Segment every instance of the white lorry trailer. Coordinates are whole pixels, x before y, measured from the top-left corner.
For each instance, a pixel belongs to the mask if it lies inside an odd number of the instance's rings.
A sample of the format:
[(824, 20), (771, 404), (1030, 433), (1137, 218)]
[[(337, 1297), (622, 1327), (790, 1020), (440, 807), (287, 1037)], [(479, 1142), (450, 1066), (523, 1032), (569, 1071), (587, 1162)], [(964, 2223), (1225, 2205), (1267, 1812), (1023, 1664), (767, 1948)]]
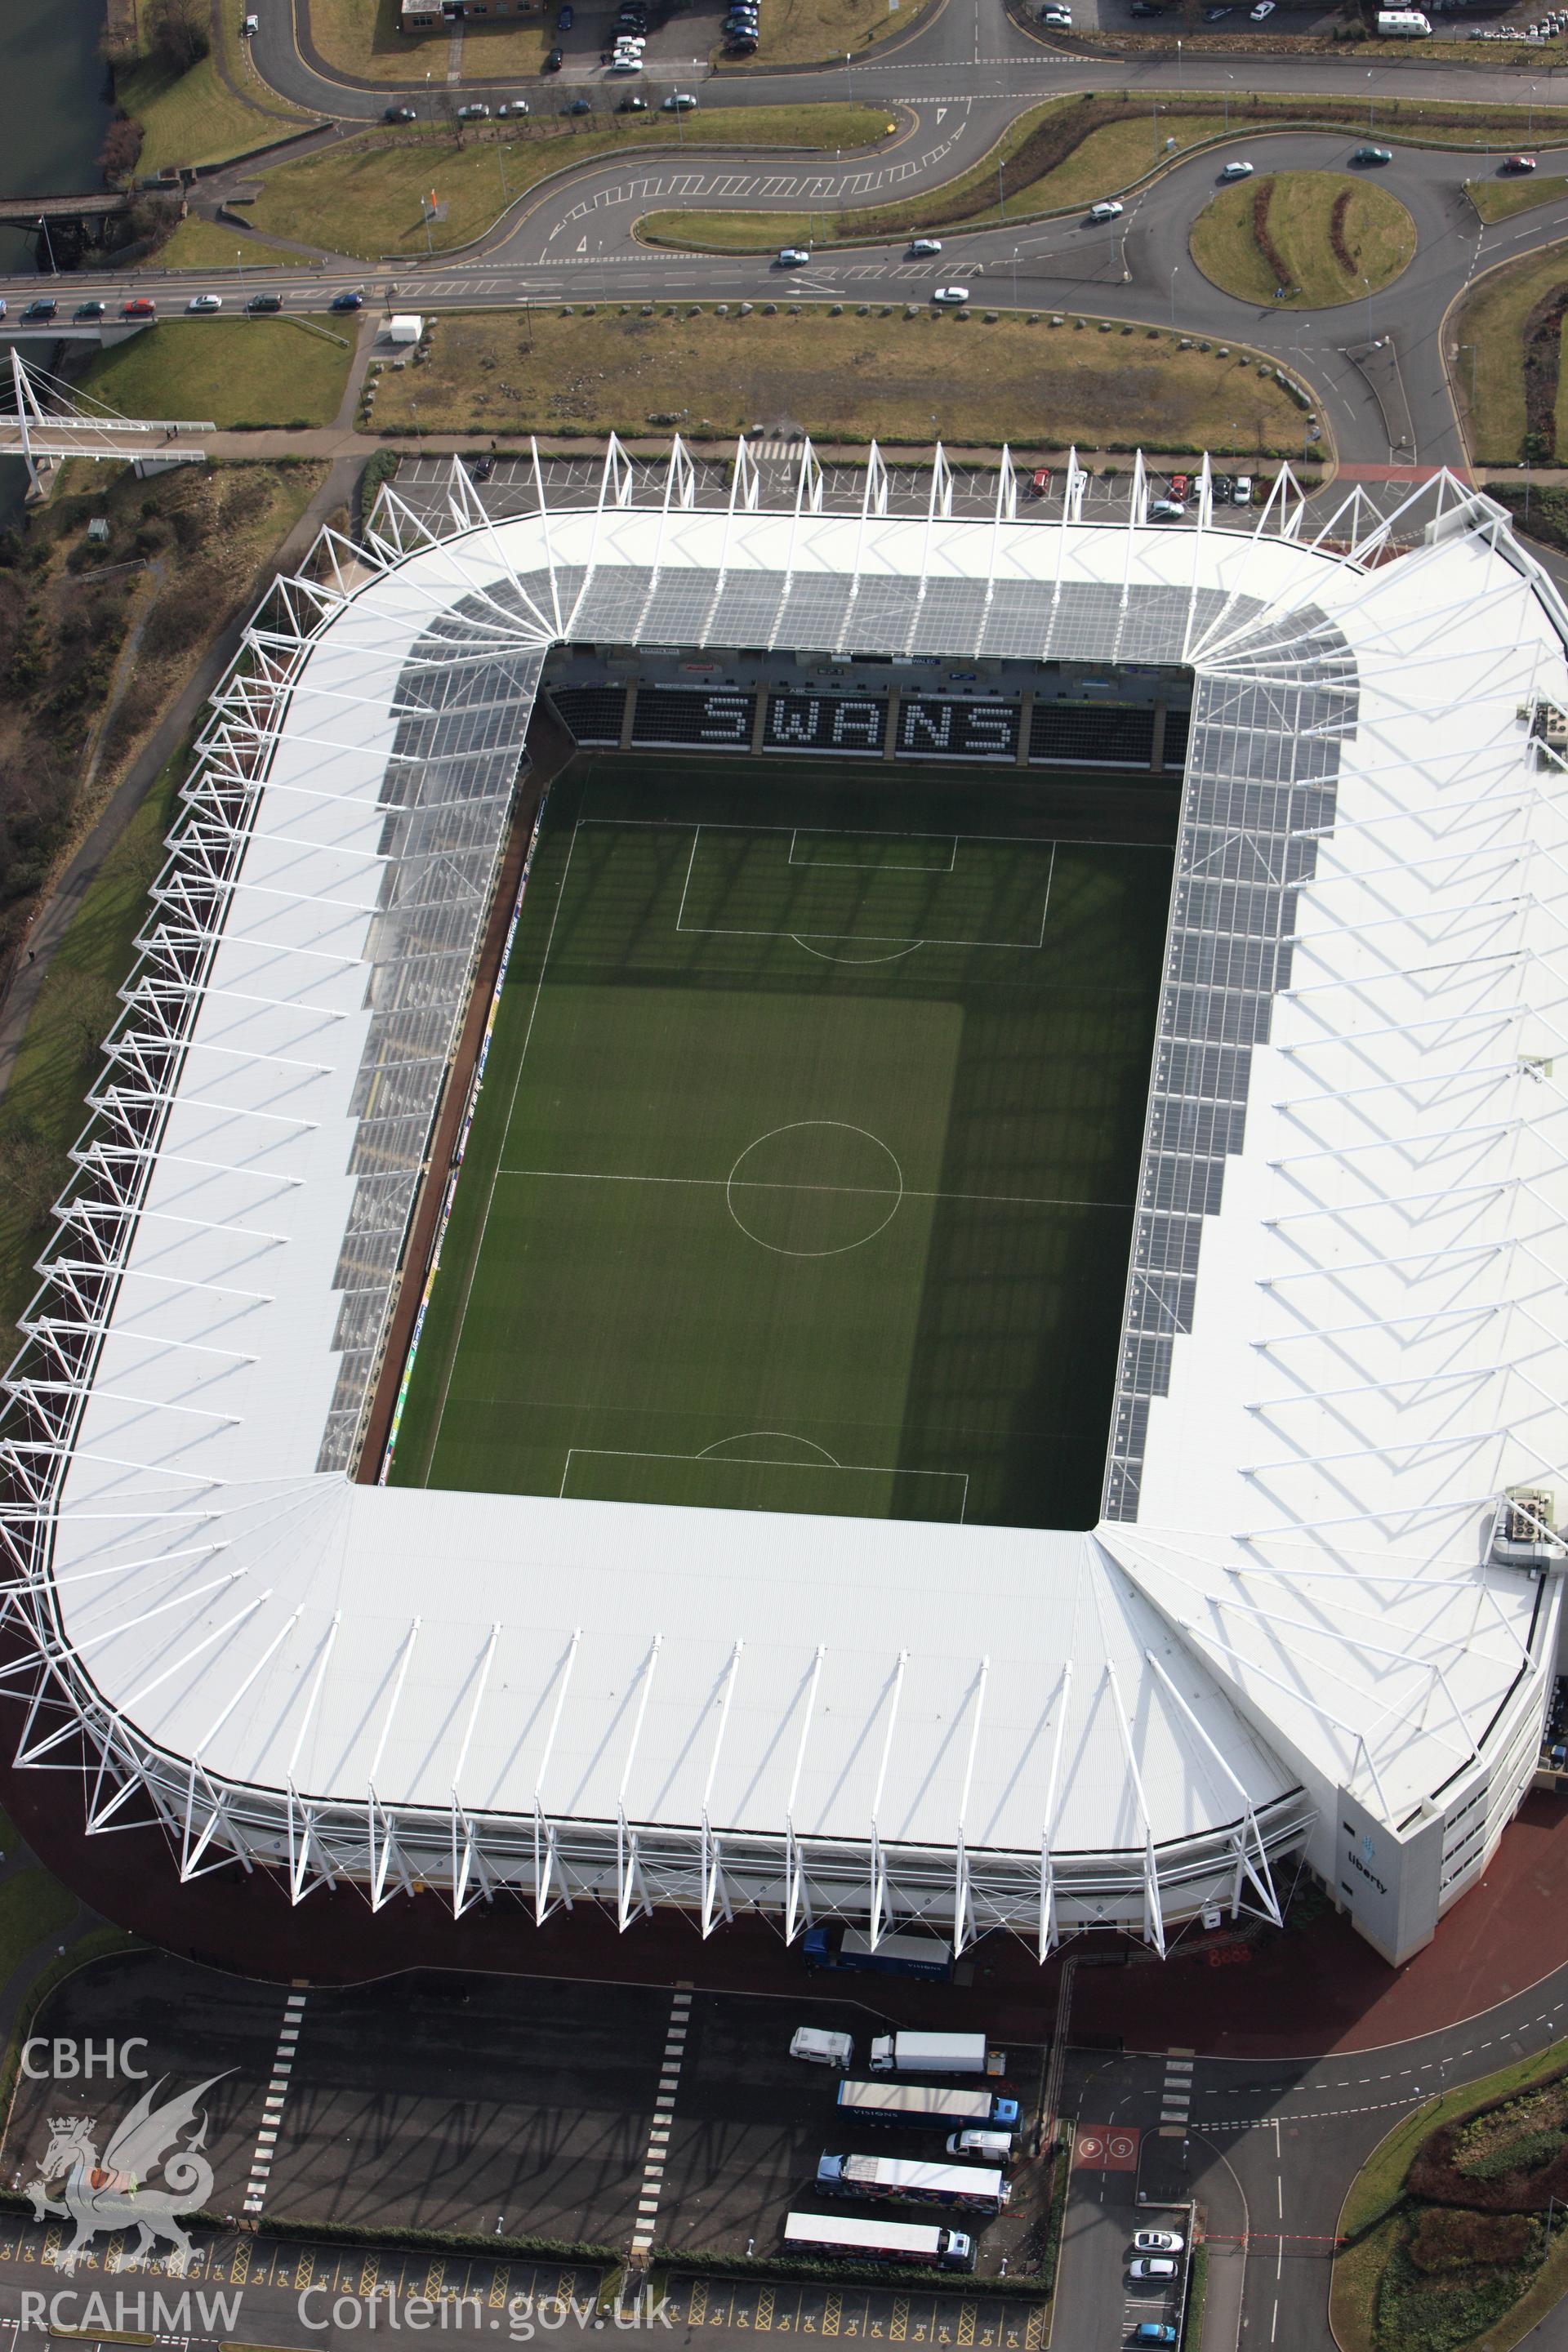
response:
[(958, 2074), (982, 2074), (1005, 2072), (1005, 2059), (994, 2062), (984, 2033), (942, 2033), (924, 2032), (900, 2032), (871, 2040), (869, 2064), (873, 2073), (900, 2072)]

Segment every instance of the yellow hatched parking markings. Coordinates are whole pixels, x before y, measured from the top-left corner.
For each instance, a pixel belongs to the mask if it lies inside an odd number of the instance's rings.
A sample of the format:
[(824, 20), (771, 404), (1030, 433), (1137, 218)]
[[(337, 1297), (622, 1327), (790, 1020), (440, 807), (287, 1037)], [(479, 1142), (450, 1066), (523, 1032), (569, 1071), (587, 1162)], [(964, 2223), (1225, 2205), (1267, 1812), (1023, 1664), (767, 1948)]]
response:
[(300, 2291), (308, 2290), (314, 2282), (316, 2258), (314, 2250), (307, 2249), (299, 2258), (298, 2274), (295, 2284)]
[(439, 2299), (443, 2292), (445, 2274), (445, 2262), (438, 2261), (430, 2264), (422, 2291), (423, 2296), (428, 2300), (435, 2301)]
[(373, 2252), (366, 2255), (361, 2266), (358, 2285), (358, 2292), (361, 2297), (367, 2299), (375, 2291), (379, 2272), (378, 2256)]
[(700, 2277), (693, 2280), (689, 2289), (687, 2316), (689, 2325), (700, 2325), (706, 2321), (709, 2298), (708, 2283)]
[(895, 2301), (889, 2330), (890, 2340), (902, 2343), (907, 2337), (910, 2305), (907, 2300), (901, 2298)]
[(59, 2224), (54, 2222), (46, 2231), (40, 2253), (40, 2261), (46, 2264), (53, 2262), (59, 2251), (63, 2233)]
[(842, 2299), (837, 2293), (830, 2293), (826, 2298), (821, 2318), (820, 2332), (826, 2336), (837, 2336), (840, 2331)]
[(975, 2339), (976, 2309), (973, 2305), (966, 2304), (961, 2306), (959, 2311), (956, 2340), (959, 2347), (972, 2347)]
[(507, 2292), (510, 2280), (510, 2265), (497, 2266), (492, 2273), (487, 2301), (489, 2308), (493, 2310), (504, 2307), (507, 2300)]
[(771, 2330), (774, 2323), (775, 2293), (772, 2287), (763, 2287), (759, 2294), (754, 2324), (759, 2330)]
[(1026, 2326), (1024, 2340), (1025, 2352), (1041, 2352), (1045, 2343), (1046, 2306), (1040, 2305), (1030, 2311)]

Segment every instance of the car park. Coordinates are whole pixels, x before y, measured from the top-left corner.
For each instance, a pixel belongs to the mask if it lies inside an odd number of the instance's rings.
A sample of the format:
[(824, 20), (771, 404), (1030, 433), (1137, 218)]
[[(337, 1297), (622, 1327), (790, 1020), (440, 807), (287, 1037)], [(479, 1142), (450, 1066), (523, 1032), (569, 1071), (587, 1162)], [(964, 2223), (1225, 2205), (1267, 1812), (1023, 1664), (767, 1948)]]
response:
[(509, 119), (525, 117), (531, 112), (528, 101), (522, 98), (502, 103), (496, 108), (497, 119)]
[[(1135, 2283), (1162, 2284), (1175, 2279), (1178, 2274), (1178, 2263), (1173, 2258), (1158, 2256), (1134, 2258), (1127, 2263), (1127, 2276)], [(1152, 511), (1157, 512), (1170, 502), (1161, 501)], [(1184, 514), (1184, 509), (1178, 506), (1173, 509), (1176, 515)]]
[(1132, 2241), (1133, 2249), (1136, 2253), (1157, 2253), (1176, 2255), (1184, 2251), (1184, 2240), (1180, 2232), (1161, 2229), (1147, 2229), (1135, 2231)]
[(950, 307), (961, 307), (970, 300), (970, 289), (962, 286), (951, 285), (934, 289), (931, 299), (936, 304)]
[(188, 313), (209, 313), (221, 310), (223, 307), (222, 298), (213, 293), (198, 293), (188, 300), (186, 307)]
[(563, 62), (563, 52), (557, 47), (552, 48), (547, 54), (544, 60), (544, 71), (552, 73), (559, 71)]
[(1386, 164), (1393, 161), (1392, 151), (1384, 147), (1371, 145), (1363, 145), (1354, 151), (1350, 159), (1352, 165), (1371, 166)]
[(633, 94), (621, 99), (616, 111), (623, 113), (636, 113), (648, 110), (648, 101), (639, 95)]
[(460, 121), (489, 120), (490, 109), (487, 103), (473, 101), (459, 107), (457, 111), (457, 119)]
[(399, 104), (389, 106), (384, 110), (384, 120), (393, 123), (402, 123), (412, 122), (416, 119), (416, 110), (412, 106)]
[(21, 314), (24, 320), (37, 321), (47, 321), (54, 319), (58, 312), (58, 301), (48, 298), (37, 298), (28, 302)]
[(926, 236), (917, 236), (910, 239), (908, 248), (909, 255), (912, 257), (930, 257), (940, 254), (942, 249), (942, 240)]
[(1173, 520), (1184, 519), (1186, 510), (1184, 503), (1166, 498), (1163, 498), (1152, 502), (1148, 509), (1151, 520)]
[[(79, 321), (90, 321), (103, 318), (106, 314), (106, 305), (102, 300), (91, 299), (76, 305), (72, 317)], [(0, 316), (4, 316), (4, 310), (0, 309)]]
[(273, 314), (281, 311), (283, 305), (282, 295), (275, 293), (258, 293), (246, 303), (247, 313), (257, 315)]
[(779, 250), (776, 257), (776, 267), (788, 268), (807, 265), (811, 258), (809, 249), (787, 247)]
[(330, 307), (332, 311), (351, 311), (357, 310), (363, 307), (365, 298), (362, 291), (343, 291), (332, 298)]
[(1526, 173), (1534, 172), (1537, 168), (1536, 156), (1524, 154), (1514, 154), (1506, 158), (1501, 166), (1503, 172), (1512, 173)]
[(1031, 477), (1030, 494), (1042, 499), (1049, 494), (1052, 479), (1051, 470), (1046, 467), (1035, 470)]
[(698, 102), (696, 97), (689, 93), (673, 92), (662, 101), (663, 110), (679, 112), (696, 110)]
[(1121, 202), (1113, 199), (1101, 201), (1089, 207), (1087, 217), (1091, 223), (1104, 223), (1121, 216), (1125, 208)]
[(1223, 181), (1236, 181), (1252, 175), (1255, 168), (1250, 161), (1237, 159), (1225, 163), (1218, 176)]

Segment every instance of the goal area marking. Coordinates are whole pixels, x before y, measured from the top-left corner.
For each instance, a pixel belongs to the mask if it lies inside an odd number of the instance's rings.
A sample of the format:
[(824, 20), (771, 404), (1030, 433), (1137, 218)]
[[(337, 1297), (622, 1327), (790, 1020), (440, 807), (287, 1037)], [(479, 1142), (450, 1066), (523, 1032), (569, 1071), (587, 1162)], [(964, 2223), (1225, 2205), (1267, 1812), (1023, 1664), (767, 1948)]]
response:
[[(851, 833), (837, 833), (845, 841), (867, 841), (879, 837), (893, 841), (951, 842), (949, 865), (868, 865), (857, 860), (795, 859), (795, 849), (803, 834), (824, 841), (835, 837), (835, 829), (698, 823), (693, 829), (692, 845), (676, 918), (676, 934), (787, 940), (807, 950), (812, 940), (837, 940), (903, 948), (923, 945), (952, 949), (1036, 952), (1043, 948), (1048, 917), (1057, 847), (1056, 840), (1034, 842), (1027, 836), (980, 836)], [(882, 932), (873, 929), (801, 927), (797, 919), (771, 924), (705, 923), (686, 919), (705, 834), (731, 833), (756, 836), (771, 834), (790, 843), (784, 870), (809, 873), (816, 868), (867, 874), (948, 876), (960, 879), (956, 853), (960, 841), (1036, 847), (1047, 853), (1037, 929), (1034, 937), (994, 938), (944, 935), (930, 928), (930, 908), (921, 914), (921, 929)]]

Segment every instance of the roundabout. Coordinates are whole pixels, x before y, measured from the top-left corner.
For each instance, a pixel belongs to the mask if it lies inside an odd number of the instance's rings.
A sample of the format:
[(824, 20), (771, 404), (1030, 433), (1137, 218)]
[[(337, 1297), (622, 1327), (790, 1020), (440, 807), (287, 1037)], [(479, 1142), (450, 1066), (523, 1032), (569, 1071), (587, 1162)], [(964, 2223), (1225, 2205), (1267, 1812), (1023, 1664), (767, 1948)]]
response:
[(1240, 300), (1290, 310), (1326, 310), (1376, 293), (1403, 275), (1416, 251), (1415, 222), (1403, 203), (1362, 174), (1302, 169), (1237, 180), (1220, 189), (1193, 223), (1189, 241), (1190, 257), (1212, 285)]

